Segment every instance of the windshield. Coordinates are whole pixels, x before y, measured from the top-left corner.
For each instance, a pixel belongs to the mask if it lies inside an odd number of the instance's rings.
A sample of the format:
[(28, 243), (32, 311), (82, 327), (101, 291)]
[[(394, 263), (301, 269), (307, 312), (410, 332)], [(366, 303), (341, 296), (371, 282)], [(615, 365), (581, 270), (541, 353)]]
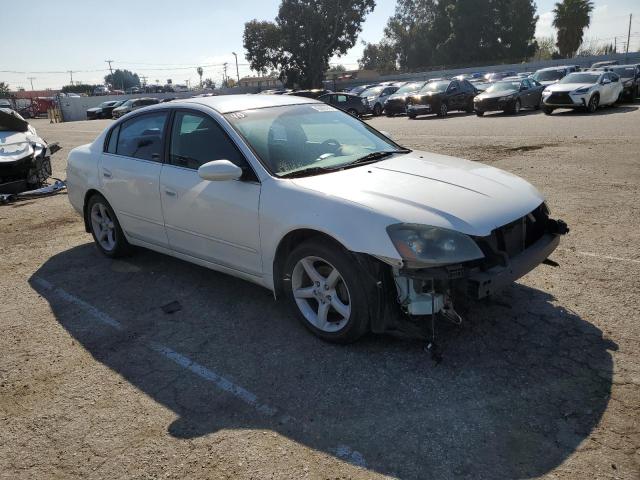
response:
[(635, 68), (633, 67), (614, 67), (609, 69), (621, 77), (627, 78), (632, 77), (635, 75)]
[(599, 73), (571, 73), (563, 78), (559, 83), (561, 84), (576, 83), (582, 83), (593, 84), (597, 83), (598, 79), (601, 74)]
[(376, 96), (380, 95), (380, 94), (384, 88), (385, 87), (378, 86), (380, 87), (374, 87), (367, 89), (360, 94), (360, 96), (365, 97), (372, 96)]
[(507, 91), (518, 91), (520, 87), (520, 81), (503, 81), (501, 82), (497, 82), (488, 87), (486, 91), (488, 93)]
[(422, 88), (421, 92), (445, 92), (447, 89), (450, 83), (449, 81), (434, 81), (436, 82), (431, 82), (427, 84)]
[(534, 74), (533, 78), (538, 81), (555, 81), (560, 79), (564, 77), (564, 70), (545, 70), (543, 71), (539, 71)]
[(226, 118), (244, 138), (269, 170), (277, 176), (281, 176), (314, 168), (332, 169), (344, 166), (374, 152), (400, 152), (404, 151), (366, 124), (343, 112), (328, 105), (314, 103), (310, 104), (270, 107), (226, 114)]
[(128, 100), (121, 105), (123, 107), (128, 107), (133, 105), (134, 100), (132, 99), (130, 100)]
[(413, 82), (415, 83), (410, 83), (403, 86), (396, 91), (397, 94), (408, 93), (412, 92), (417, 91), (424, 85), (424, 82)]

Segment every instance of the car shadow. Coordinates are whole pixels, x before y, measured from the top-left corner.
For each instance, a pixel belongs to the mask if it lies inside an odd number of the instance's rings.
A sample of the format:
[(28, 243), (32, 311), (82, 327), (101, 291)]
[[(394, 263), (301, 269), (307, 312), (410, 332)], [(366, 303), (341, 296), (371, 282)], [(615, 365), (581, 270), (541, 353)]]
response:
[(508, 113), (500, 110), (494, 111), (486, 111), (483, 117), (504, 117), (508, 118), (511, 117), (518, 118), (516, 117), (535, 115), (541, 113), (541, 109), (523, 108), (518, 114), (512, 113)]
[(552, 116), (597, 116), (628, 113), (638, 110), (639, 106), (625, 105), (618, 104), (613, 106), (600, 107), (596, 112), (592, 113), (579, 109), (558, 109), (553, 112)]
[(460, 111), (454, 110), (456, 111), (449, 111), (446, 117), (441, 117), (434, 113), (432, 114), (426, 114), (416, 117), (412, 119), (407, 116), (407, 119), (412, 120), (443, 120), (447, 118), (456, 118), (461, 117), (472, 116), (476, 114), (473, 112)]
[[(436, 335), (443, 340), (444, 360), (436, 365), (424, 351), (422, 341), (373, 335), (347, 347), (324, 343), (307, 332), (282, 301), (274, 301), (272, 293), (253, 284), (143, 249), (124, 261), (112, 261), (101, 256), (92, 244), (83, 244), (51, 257), (29, 280), (33, 289), (48, 301), (57, 321), (96, 359), (179, 417), (167, 428), (168, 435), (189, 439), (225, 429), (270, 429), (303, 444), (375, 471), (403, 478), (526, 478), (543, 475), (566, 460), (599, 422), (607, 406), (611, 390), (613, 366), (609, 350), (618, 348), (601, 331), (561, 305), (548, 293), (517, 284), (507, 289), (495, 302), (472, 309), (461, 327), (439, 323)], [(161, 307), (174, 301), (175, 313), (165, 313)]]

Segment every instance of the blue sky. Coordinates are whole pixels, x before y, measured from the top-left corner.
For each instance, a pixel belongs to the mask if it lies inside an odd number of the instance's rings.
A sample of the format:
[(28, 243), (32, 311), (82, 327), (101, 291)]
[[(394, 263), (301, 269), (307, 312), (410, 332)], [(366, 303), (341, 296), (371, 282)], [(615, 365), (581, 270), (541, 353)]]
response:
[[(21, 73), (0, 73), (0, 81), (7, 81), (13, 89), (20, 86), (30, 88), (28, 77), (35, 77), (34, 88), (58, 88), (69, 81), (69, 73), (48, 73), (74, 70), (73, 79), (93, 83), (100, 83), (108, 66), (103, 60), (114, 59), (113, 68), (127, 68), (147, 76), (147, 82), (164, 81), (170, 77), (175, 83), (198, 82), (194, 65), (205, 65), (205, 78), (210, 77), (219, 82), (222, 76), (222, 63), (229, 62), (228, 73), (235, 74), (235, 60), (231, 52), (238, 52), (240, 77), (250, 73), (243, 54), (242, 37), (244, 23), (254, 18), (272, 20), (277, 12), (280, 0), (238, 0), (234, 2), (214, 0), (188, 0), (181, 2), (174, 0), (134, 1), (112, 0), (108, 2), (96, 2), (84, 0), (29, 0), (27, 10), (25, 0), (3, 0), (2, 15), (4, 20), (0, 35), (0, 70), (16, 71)], [(634, 50), (640, 47), (640, 3), (636, 0), (594, 0), (595, 10), (587, 38), (612, 41), (614, 36), (626, 37), (629, 12), (634, 14), (631, 45)], [(387, 20), (395, 8), (396, 0), (378, 0), (376, 8), (366, 19), (357, 45), (342, 58), (332, 60), (354, 69), (362, 50), (361, 41), (378, 41), (381, 37)], [(553, 35), (551, 23), (554, 0), (538, 0), (538, 34)]]

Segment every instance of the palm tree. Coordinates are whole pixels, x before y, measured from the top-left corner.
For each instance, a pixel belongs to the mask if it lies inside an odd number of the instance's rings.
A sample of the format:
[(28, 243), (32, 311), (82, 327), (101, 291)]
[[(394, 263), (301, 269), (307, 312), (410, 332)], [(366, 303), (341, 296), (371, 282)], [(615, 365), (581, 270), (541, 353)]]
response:
[(593, 10), (593, 3), (589, 0), (561, 0), (563, 1), (555, 4), (553, 25), (557, 30), (557, 46), (562, 57), (571, 57), (575, 54), (582, 43), (584, 31), (590, 24), (590, 15)]
[(200, 79), (200, 87), (201, 89), (203, 84), (202, 80), (203, 72), (203, 68), (199, 66), (197, 68), (197, 74), (199, 75)]

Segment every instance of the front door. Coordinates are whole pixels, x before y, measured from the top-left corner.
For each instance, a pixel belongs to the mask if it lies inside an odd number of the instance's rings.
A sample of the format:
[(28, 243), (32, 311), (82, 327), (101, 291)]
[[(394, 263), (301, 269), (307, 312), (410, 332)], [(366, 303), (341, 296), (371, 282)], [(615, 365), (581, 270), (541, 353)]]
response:
[[(160, 189), (165, 225), (171, 249), (210, 262), (256, 276), (262, 275), (259, 235), (259, 220), (258, 216), (260, 192), (260, 185), (252, 169), (232, 141), (214, 119), (204, 113), (188, 110), (178, 110), (175, 114), (170, 138), (169, 157), (162, 169), (160, 181)], [(199, 177), (197, 169), (205, 162), (226, 159), (239, 166), (246, 172), (241, 180), (207, 181)]]
[(160, 197), (159, 183), (162, 166), (163, 144), (164, 131), (168, 115), (167, 110), (138, 115), (117, 126), (111, 133), (107, 147), (101, 157), (99, 172), (103, 192), (116, 214), (121, 226), (127, 235), (133, 238), (164, 247), (169, 246), (165, 232)]

